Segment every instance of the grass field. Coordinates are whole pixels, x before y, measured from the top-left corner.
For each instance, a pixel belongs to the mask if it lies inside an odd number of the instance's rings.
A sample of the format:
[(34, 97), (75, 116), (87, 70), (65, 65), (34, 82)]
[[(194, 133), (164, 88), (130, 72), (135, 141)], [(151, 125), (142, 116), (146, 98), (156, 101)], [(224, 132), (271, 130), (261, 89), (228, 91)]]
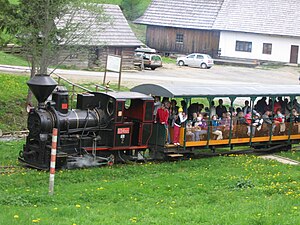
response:
[[(55, 196), (48, 196), (48, 185), (49, 173), (23, 168), (11, 169), (10, 173), (2, 173), (0, 191), (0, 224), (20, 224), (24, 225), (37, 223), (42, 224), (69, 225), (110, 224), (204, 224), (210, 225), (219, 224), (247, 224), (251, 225), (260, 224), (266, 225), (281, 224), (300, 224), (300, 203), (299, 167), (280, 164), (274, 161), (263, 160), (254, 156), (232, 156), (156, 164), (152, 163), (127, 165), (115, 165), (111, 167), (60, 171), (56, 173), (55, 182)], [(0, 143), (0, 159), (1, 165), (17, 165), (16, 159), (24, 141)], [(284, 154), (299, 157), (299, 152), (291, 153)]]
[(7, 65), (24, 66), (28, 66), (28, 62), (23, 58), (20, 56), (19, 56), (5, 53), (1, 51), (0, 52), (0, 64)]
[(27, 87), (26, 83), (29, 77), (25, 76), (19, 76), (7, 74), (0, 73), (0, 81), (1, 85), (0, 92), (0, 129), (5, 132), (10, 131), (24, 130), (26, 127), (27, 113), (25, 109), (27, 92)]

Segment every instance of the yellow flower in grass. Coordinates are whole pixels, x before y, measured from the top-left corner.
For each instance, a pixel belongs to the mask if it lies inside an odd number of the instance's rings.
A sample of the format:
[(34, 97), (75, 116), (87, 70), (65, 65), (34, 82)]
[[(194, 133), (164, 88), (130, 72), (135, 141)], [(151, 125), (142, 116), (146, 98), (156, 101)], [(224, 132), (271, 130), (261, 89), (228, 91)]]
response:
[(137, 222), (137, 218), (136, 217), (132, 217), (131, 219), (130, 217), (130, 221), (133, 223), (136, 223)]
[(14, 215), (14, 218), (17, 219), (19, 218), (19, 215)]
[(33, 219), (32, 222), (35, 223), (39, 223), (40, 221), (39, 217), (38, 219)]
[(80, 208), (81, 206), (78, 204), (75, 205), (76, 208)]
[(299, 208), (296, 206), (294, 206), (293, 209), (296, 210)]

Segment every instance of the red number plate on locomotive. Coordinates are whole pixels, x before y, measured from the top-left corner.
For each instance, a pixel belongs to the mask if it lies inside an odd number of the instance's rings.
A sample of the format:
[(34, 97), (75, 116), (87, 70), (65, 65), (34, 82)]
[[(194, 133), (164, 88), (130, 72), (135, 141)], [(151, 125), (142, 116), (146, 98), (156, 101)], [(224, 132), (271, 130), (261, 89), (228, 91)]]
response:
[(117, 130), (117, 134), (129, 134), (130, 132), (130, 128), (118, 128)]

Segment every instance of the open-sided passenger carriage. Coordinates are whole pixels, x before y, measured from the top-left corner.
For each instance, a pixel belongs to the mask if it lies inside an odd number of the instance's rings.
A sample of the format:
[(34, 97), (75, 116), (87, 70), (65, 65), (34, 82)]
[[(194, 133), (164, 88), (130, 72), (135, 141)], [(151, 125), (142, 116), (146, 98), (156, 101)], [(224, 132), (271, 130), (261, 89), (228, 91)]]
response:
[[(148, 144), (153, 156), (162, 158), (167, 157), (185, 156), (189, 157), (195, 153), (194, 149), (203, 149), (208, 148), (214, 151), (218, 148), (228, 147), (232, 150), (234, 146), (243, 145), (256, 148), (268, 149), (276, 149), (285, 150), (290, 149), (292, 144), (299, 143), (300, 137), (300, 124), (291, 120), (288, 122), (286, 120), (280, 124), (274, 124), (270, 125), (263, 123), (258, 131), (250, 128), (250, 133), (247, 132), (252, 124), (248, 126), (236, 123), (233, 113), (231, 113), (231, 120), (230, 127), (227, 131), (223, 130), (223, 140), (216, 140), (216, 136), (212, 132), (212, 126), (208, 125), (207, 134), (201, 136), (200, 141), (193, 141), (189, 136), (186, 131), (185, 125), (182, 125), (180, 133), (180, 146), (166, 145), (166, 130), (162, 124), (154, 124), (152, 136)], [(142, 93), (153, 96), (168, 97), (166, 98), (175, 99), (179, 102), (183, 99), (187, 105), (186, 109), (193, 103), (201, 99), (209, 103), (220, 98), (227, 100), (227, 108), (243, 104), (246, 99), (250, 102), (252, 113), (251, 121), (253, 121), (255, 110), (253, 106), (263, 97), (271, 99), (273, 103), (269, 110), (274, 111), (274, 102), (277, 97), (287, 98), (290, 102), (294, 102), (300, 95), (300, 86), (296, 85), (246, 85), (242, 84), (236, 85), (207, 85), (191, 84), (187, 85), (169, 84), (162, 85), (148, 84), (143, 84), (130, 89), (133, 91)], [(208, 124), (210, 124), (211, 115), (208, 111)], [(172, 135), (172, 127), (169, 127), (169, 131)], [(273, 121), (273, 115), (269, 118)]]

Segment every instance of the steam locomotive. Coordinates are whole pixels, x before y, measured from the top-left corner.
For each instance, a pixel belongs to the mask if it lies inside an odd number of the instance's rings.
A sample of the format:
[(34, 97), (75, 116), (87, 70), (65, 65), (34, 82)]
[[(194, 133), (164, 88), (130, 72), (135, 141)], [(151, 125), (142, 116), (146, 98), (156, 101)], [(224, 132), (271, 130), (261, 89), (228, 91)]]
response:
[[(68, 92), (57, 88), (57, 82), (47, 75), (37, 75), (26, 83), (32, 91), (38, 102), (38, 107), (31, 109), (28, 115), (28, 126), (29, 134), (23, 147), (23, 149), (20, 153), (19, 160), (29, 166), (41, 169), (49, 169), (51, 153), (52, 131), (54, 127), (58, 129), (57, 155), (56, 164), (56, 168), (67, 168), (98, 165), (105, 164), (111, 164), (116, 160), (125, 160), (138, 158), (148, 148), (148, 144), (151, 134), (153, 123), (153, 98), (147, 95), (135, 92), (90, 92), (77, 95), (76, 109), (70, 109), (69, 105)], [(49, 96), (52, 97), (50, 101)]]

